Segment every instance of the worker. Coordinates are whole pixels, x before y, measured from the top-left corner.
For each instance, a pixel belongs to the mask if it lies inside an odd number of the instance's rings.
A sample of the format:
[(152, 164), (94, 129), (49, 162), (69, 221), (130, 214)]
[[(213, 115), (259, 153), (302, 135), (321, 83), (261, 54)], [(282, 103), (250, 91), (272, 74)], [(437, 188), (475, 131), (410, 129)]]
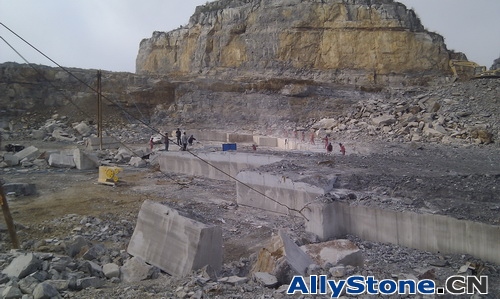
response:
[(344, 157), (346, 150), (343, 144), (341, 143), (339, 143), (340, 149), (340, 151)]
[(153, 137), (151, 137), (149, 141), (149, 143), (151, 151), (153, 150), (154, 144)]
[(164, 141), (165, 151), (168, 151), (169, 147), (169, 134), (170, 133), (166, 132), (164, 137)]
[(327, 152), (327, 154), (331, 154), (333, 150), (333, 146), (331, 142), (329, 142), (326, 148)]
[(329, 144), (329, 142), (328, 135), (326, 135), (323, 139), (325, 142), (325, 148), (327, 148)]
[(176, 133), (177, 145), (181, 145), (181, 132), (179, 128), (177, 128)]
[(188, 136), (187, 138), (186, 132), (184, 132), (181, 139), (182, 143), (182, 150), (185, 151), (187, 150), (188, 140)]

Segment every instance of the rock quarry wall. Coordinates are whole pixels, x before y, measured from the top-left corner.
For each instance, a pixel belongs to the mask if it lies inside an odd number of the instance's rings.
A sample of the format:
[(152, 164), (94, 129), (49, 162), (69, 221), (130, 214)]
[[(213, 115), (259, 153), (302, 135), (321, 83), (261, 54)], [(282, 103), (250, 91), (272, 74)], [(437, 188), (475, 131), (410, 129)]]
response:
[(151, 38), (142, 40), (136, 62), (136, 72), (141, 73), (184, 74), (215, 73), (219, 75), (265, 77), (283, 77), (345, 83), (392, 83), (404, 81), (418, 81), (427, 76), (449, 73), (448, 61), (453, 53), (448, 51), (441, 35), (426, 31), (415, 13), (399, 3), (391, 0), (286, 0), (220, 0), (197, 7), (187, 26), (168, 32), (154, 32)]

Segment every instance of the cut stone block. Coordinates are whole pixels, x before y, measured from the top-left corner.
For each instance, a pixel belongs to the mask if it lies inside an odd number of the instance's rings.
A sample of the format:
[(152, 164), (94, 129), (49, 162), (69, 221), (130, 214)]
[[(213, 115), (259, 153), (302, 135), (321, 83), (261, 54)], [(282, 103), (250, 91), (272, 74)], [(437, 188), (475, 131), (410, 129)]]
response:
[(354, 243), (349, 240), (343, 239), (339, 239), (326, 242), (301, 246), (301, 249), (311, 256), (316, 263), (324, 267), (328, 263), (335, 265), (350, 265), (356, 267), (363, 267), (364, 259), (361, 250)]
[(127, 250), (129, 254), (138, 257), (172, 275), (184, 276), (209, 264), (215, 271), (219, 272), (222, 266), (222, 231), (220, 227), (207, 225), (182, 216), (175, 210), (159, 203), (146, 200), (141, 207), (135, 229)]
[(68, 155), (64, 153), (59, 154), (57, 153), (52, 153), (49, 158), (48, 163), (51, 167), (62, 168), (74, 168), (76, 167), (73, 156), (72, 155)]
[(26, 148), (15, 154), (15, 156), (19, 158), (19, 160), (28, 159), (34, 159), (38, 157), (40, 153), (39, 152), (38, 148), (37, 148), (33, 146), (30, 146)]
[(77, 169), (81, 170), (85, 170), (96, 169), (99, 165), (99, 161), (97, 157), (90, 154), (86, 153), (79, 149), (75, 149), (73, 153), (73, 158)]
[[(104, 136), (103, 138), (102, 136), (102, 149), (118, 149), (121, 145), (121, 143), (116, 139), (112, 137), (108, 136)], [(101, 138), (99, 137), (90, 137), (86, 139), (85, 140), (86, 149), (91, 150), (96, 150), (100, 149)]]
[(220, 171), (211, 166), (206, 163), (207, 162), (232, 176), (236, 176), (242, 169), (255, 168), (265, 165), (277, 162), (282, 160), (282, 158), (270, 156), (244, 153), (230, 152), (229, 151), (210, 153), (199, 153), (197, 158), (186, 152), (172, 152), (165, 152), (157, 158), (162, 172), (173, 172), (191, 175), (196, 175), (218, 180), (231, 180), (231, 178)]

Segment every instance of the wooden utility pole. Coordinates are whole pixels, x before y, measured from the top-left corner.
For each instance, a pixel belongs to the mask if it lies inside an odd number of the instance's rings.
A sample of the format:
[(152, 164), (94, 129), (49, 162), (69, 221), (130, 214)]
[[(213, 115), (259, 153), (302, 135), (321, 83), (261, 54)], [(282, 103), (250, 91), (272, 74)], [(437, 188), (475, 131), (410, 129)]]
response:
[(3, 186), (0, 182), (0, 193), (1, 201), (0, 203), (2, 207), (4, 218), (6, 222), (12, 244), (13, 249), (19, 249), (20, 247), (19, 243), (15, 229), (14, 223), (9, 209), (7, 199), (4, 192)]
[(97, 102), (98, 108), (97, 106), (98, 116), (98, 121), (97, 119), (98, 125), (98, 136), (100, 139), (100, 150), (102, 150), (102, 106), (101, 87), (101, 79), (102, 75), (100, 70), (98, 70), (97, 75)]

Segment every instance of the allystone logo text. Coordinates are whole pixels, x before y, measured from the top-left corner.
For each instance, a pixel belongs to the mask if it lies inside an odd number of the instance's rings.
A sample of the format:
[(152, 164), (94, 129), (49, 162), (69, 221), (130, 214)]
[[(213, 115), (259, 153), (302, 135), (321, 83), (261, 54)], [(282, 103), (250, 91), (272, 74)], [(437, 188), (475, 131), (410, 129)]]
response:
[(409, 279), (396, 281), (391, 279), (377, 280), (372, 276), (351, 276), (346, 279), (336, 281), (334, 280), (328, 280), (326, 275), (310, 275), (306, 284), (306, 279), (302, 276), (294, 276), (287, 290), (287, 294), (290, 295), (297, 293), (302, 294), (316, 294), (325, 295), (331, 293), (331, 298), (337, 298), (343, 294), (352, 295), (356, 295), (367, 294), (371, 295), (416, 294), (426, 295), (431, 294), (451, 294), (455, 295), (464, 294), (488, 294), (488, 276), (452, 276), (447, 279), (444, 287), (436, 287), (435, 282), (431, 280), (421, 280), (417, 281)]

